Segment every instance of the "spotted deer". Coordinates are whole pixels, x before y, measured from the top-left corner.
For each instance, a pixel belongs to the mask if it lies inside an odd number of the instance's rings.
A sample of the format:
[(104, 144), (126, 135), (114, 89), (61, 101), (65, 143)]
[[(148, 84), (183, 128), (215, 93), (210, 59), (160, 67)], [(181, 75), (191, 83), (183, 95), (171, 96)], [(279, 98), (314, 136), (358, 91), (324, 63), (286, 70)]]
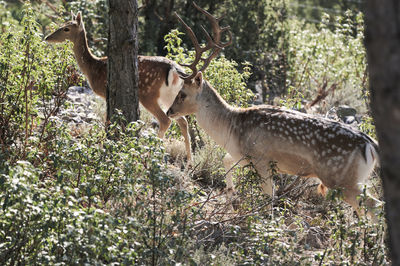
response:
[[(184, 74), (183, 68), (171, 60), (164, 57), (156, 56), (138, 56), (139, 78), (139, 101), (149, 112), (155, 116), (159, 123), (159, 128), (158, 137), (163, 138), (171, 123), (171, 119), (167, 116), (165, 112), (172, 104), (177, 94), (183, 85), (183, 80), (179, 77)], [(50, 43), (59, 43), (68, 40), (73, 43), (73, 50), (75, 58), (80, 69), (89, 81), (90, 86), (95, 93), (104, 99), (106, 98), (107, 74), (107, 57), (98, 58), (92, 54), (88, 46), (86, 33), (81, 13), (79, 11), (75, 16), (72, 12), (72, 20), (67, 22), (62, 26), (46, 37), (45, 40)], [(190, 137), (188, 131), (188, 125), (185, 117), (175, 117), (185, 140), (185, 146), (188, 160), (190, 163), (191, 157)]]
[[(196, 66), (204, 49), (200, 48), (197, 40), (192, 31), (178, 16), (192, 40), (197, 52), (195, 60), (191, 65), (192, 74), (184, 78), (184, 84), (167, 113), (170, 118), (194, 114), (199, 125), (218, 144), (228, 152), (223, 162), (228, 173), (226, 179), (228, 195), (232, 195), (234, 191), (234, 186), (230, 169), (237, 161), (242, 166), (251, 163), (262, 178), (262, 185), (263, 192), (272, 196), (273, 190), (273, 182), (269, 175), (271, 162), (275, 162), (278, 172), (307, 177), (318, 177), (321, 182), (319, 189), (322, 193), (328, 188), (340, 189), (343, 194), (343, 199), (353, 207), (359, 214), (364, 213), (360, 207), (358, 197), (362, 192), (361, 186), (371, 173), (378, 160), (378, 147), (375, 141), (365, 134), (341, 123), (307, 114), (274, 106), (265, 105), (246, 108), (239, 108), (229, 105), (203, 77), (204, 66), (198, 71)], [(365, 205), (372, 211), (377, 205), (379, 201), (369, 196)], [(222, 46), (209, 39), (207, 47), (219, 52)], [(206, 59), (205, 65), (209, 65), (213, 55)], [(375, 215), (370, 212), (371, 217), (375, 219)]]

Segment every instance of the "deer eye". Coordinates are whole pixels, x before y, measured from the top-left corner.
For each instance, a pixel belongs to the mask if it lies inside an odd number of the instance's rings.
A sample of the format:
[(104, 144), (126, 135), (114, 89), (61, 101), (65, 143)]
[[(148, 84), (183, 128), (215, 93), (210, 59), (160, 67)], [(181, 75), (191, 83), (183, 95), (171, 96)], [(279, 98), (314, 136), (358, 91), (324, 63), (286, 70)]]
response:
[(67, 32), (71, 29), (68, 28), (64, 28), (64, 31)]
[(186, 97), (187, 95), (185, 93), (181, 93), (180, 96), (180, 100), (183, 101)]

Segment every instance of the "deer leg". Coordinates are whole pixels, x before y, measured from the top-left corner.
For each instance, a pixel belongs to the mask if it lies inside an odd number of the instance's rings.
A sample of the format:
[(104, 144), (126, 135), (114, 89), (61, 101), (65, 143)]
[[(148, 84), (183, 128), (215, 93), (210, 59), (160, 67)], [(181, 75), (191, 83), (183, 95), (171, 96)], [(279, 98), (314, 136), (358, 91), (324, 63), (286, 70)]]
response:
[[(360, 200), (357, 198), (362, 194), (362, 190), (357, 186), (356, 187), (344, 189), (343, 193), (344, 197), (344, 201), (351, 205), (355, 211), (356, 211), (359, 216), (365, 216), (365, 211), (364, 209), (360, 207)], [(381, 203), (380, 201), (368, 195), (364, 203), (366, 207), (368, 216), (371, 218), (374, 223), (378, 222), (378, 220), (375, 213), (376, 209)]]
[(267, 195), (271, 200), (266, 206), (268, 209), (272, 211), (273, 210), (274, 200), (274, 186), (272, 177), (270, 173), (269, 169), (267, 169), (259, 167), (256, 166), (256, 169), (261, 178), (261, 183), (260, 185), (263, 192), (264, 196)]
[(142, 103), (143, 106), (151, 113), (155, 116), (158, 121), (160, 125), (159, 128), (158, 137), (160, 138), (164, 138), (165, 133), (169, 127), (171, 123), (171, 120), (160, 107), (158, 104), (146, 104)]
[(176, 120), (183, 136), (184, 136), (186, 152), (187, 154), (187, 161), (190, 162), (191, 160), (191, 148), (189, 130), (188, 123), (185, 117), (180, 117)]
[(226, 172), (226, 179), (225, 177), (226, 185), (227, 195), (230, 200), (232, 200), (233, 195), (235, 191), (235, 190), (232, 177), (232, 168), (235, 162), (235, 161), (231, 155), (230, 154), (226, 154), (223, 160), (224, 167)]
[(256, 162), (254, 166), (260, 176), (261, 180), (260, 185), (264, 195), (269, 195), (272, 199), (274, 195), (274, 186), (272, 177), (270, 172), (270, 168), (269, 167), (265, 167), (265, 162), (261, 161), (260, 162)]
[[(158, 137), (163, 138), (171, 123), (171, 120), (160, 107), (158, 104), (151, 105), (146, 105), (142, 103), (142, 104), (148, 111), (154, 115), (159, 122), (160, 126), (159, 128)], [(185, 144), (187, 155), (188, 161), (191, 161), (191, 151), (190, 138), (188, 129), (188, 124), (186, 118), (182, 117), (181, 117), (177, 119), (177, 122), (183, 135), (185, 140)]]
[(237, 164), (244, 166), (248, 163), (248, 161), (243, 159), (243, 157), (234, 157), (230, 154), (226, 154), (226, 155), (223, 160), (224, 167), (226, 171), (226, 191), (227, 201), (230, 202), (230, 207), (234, 209), (237, 209), (240, 204), (240, 199), (234, 199), (233, 196), (235, 193), (235, 187), (233, 181), (233, 175), (232, 173), (234, 165)]
[(272, 178), (268, 176), (269, 177), (263, 177), (261, 185), (261, 187), (263, 191), (263, 193), (269, 195), (271, 198), (273, 195), (273, 183)]

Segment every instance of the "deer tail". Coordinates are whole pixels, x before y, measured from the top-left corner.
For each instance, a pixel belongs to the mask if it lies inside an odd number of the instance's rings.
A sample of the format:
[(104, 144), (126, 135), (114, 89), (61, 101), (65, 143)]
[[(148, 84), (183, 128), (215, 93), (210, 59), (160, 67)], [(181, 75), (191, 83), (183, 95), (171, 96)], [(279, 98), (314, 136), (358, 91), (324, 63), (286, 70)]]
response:
[(378, 146), (376, 142), (372, 140), (371, 142), (367, 143), (365, 147), (364, 158), (367, 164), (369, 165), (377, 163), (379, 166), (380, 164), (380, 162), (378, 150), (379, 150)]

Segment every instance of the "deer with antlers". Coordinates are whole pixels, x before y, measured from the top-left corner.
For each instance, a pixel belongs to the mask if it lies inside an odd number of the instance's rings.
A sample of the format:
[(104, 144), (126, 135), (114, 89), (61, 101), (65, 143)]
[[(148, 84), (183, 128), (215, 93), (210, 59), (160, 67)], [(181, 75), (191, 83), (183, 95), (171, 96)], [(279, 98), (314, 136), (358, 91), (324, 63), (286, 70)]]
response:
[[(231, 40), (222, 45), (218, 40), (212, 39), (207, 35), (208, 42), (205, 47), (201, 48), (196, 37), (191, 29), (176, 15), (178, 19), (183, 25), (195, 47), (196, 57), (190, 67), (192, 74), (184, 77), (184, 84), (167, 113), (170, 118), (194, 114), (198, 123), (215, 142), (224, 148), (228, 153), (224, 159), (224, 164), (227, 171), (227, 183), (228, 195), (233, 195), (234, 187), (230, 170), (233, 164), (238, 162), (242, 165), (252, 164), (262, 178), (262, 185), (263, 192), (272, 196), (273, 190), (273, 183), (269, 175), (270, 169), (270, 162), (276, 162), (278, 172), (307, 177), (318, 177), (322, 183), (319, 187), (320, 192), (324, 192), (328, 188), (336, 188), (342, 190), (344, 200), (348, 203), (359, 213), (363, 212), (360, 207), (358, 197), (362, 192), (361, 184), (369, 177), (378, 159), (378, 148), (376, 142), (365, 134), (341, 123), (294, 111), (268, 105), (246, 108), (236, 108), (226, 103), (212, 86), (204, 79), (202, 73), (211, 61), (222, 48), (230, 44)], [(378, 205), (379, 201), (369, 196), (366, 202), (367, 208), (372, 210)], [(203, 59), (201, 54), (210, 49), (214, 50), (209, 57)], [(198, 71), (196, 66), (200, 61), (204, 61), (204, 66)], [(222, 30), (229, 32), (228, 27)], [(375, 219), (374, 214), (370, 215)]]
[[(139, 78), (139, 101), (149, 112), (155, 116), (159, 123), (159, 128), (158, 137), (163, 138), (171, 123), (171, 119), (167, 116), (165, 112), (172, 104), (177, 94), (182, 87), (183, 81), (180, 76), (184, 74), (184, 70), (177, 64), (173, 61), (164, 57), (156, 56), (138, 56)], [(72, 12), (72, 20), (67, 22), (61, 27), (46, 37), (45, 40), (50, 43), (59, 43), (68, 40), (72, 42), (74, 55), (79, 67), (88, 80), (91, 87), (94, 93), (105, 99), (106, 95), (107, 77), (107, 57), (98, 58), (92, 54), (88, 46), (85, 28), (83, 22), (81, 13), (79, 12), (75, 16)], [(185, 140), (185, 147), (189, 163), (191, 159), (191, 152), (190, 139), (187, 120), (183, 117), (175, 117)]]

